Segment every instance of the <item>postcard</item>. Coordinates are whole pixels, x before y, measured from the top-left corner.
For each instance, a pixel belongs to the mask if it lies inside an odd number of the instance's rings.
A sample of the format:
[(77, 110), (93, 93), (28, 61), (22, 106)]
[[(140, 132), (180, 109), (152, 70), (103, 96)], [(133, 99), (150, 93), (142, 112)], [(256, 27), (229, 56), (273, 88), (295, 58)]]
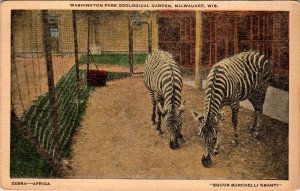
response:
[(1, 4), (1, 68), (0, 159), (1, 170), (0, 177), (1, 190), (193, 190), (299, 190), (300, 166), (299, 162), (300, 124), (299, 120), (300, 44), (300, 4), (294, 1), (7, 1)]

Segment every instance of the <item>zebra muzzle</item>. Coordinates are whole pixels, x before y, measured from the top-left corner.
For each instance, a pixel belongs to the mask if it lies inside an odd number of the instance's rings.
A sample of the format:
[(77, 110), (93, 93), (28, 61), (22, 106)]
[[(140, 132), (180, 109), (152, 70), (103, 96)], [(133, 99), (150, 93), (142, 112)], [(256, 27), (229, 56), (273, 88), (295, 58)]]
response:
[(180, 148), (180, 146), (177, 139), (176, 139), (173, 141), (169, 140), (170, 148), (172, 149), (176, 149)]
[(210, 156), (209, 154), (206, 158), (203, 154), (202, 160), (200, 161), (202, 161), (202, 165), (205, 167), (209, 167), (211, 165), (212, 161)]

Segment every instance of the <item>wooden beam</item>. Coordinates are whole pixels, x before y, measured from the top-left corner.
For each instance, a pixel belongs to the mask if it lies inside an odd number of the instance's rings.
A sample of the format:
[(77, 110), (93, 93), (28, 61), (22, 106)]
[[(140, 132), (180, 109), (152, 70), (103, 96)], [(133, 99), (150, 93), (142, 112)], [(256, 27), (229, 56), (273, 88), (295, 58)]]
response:
[(154, 14), (152, 20), (152, 33), (151, 31), (152, 35), (151, 33), (152, 37), (152, 49), (154, 50), (158, 50), (159, 46), (158, 45), (158, 26), (157, 19), (160, 18), (156, 15), (158, 14)]
[(196, 11), (196, 22), (195, 35), (196, 33), (195, 42), (195, 82), (196, 88), (202, 89), (202, 75), (201, 77), (202, 65), (201, 61), (202, 53), (202, 45), (201, 41), (202, 25), (202, 16), (200, 11)]
[(250, 19), (250, 49), (254, 48), (253, 47), (253, 16), (251, 16)]
[(73, 21), (73, 26), (74, 42), (75, 59), (76, 73), (76, 77), (77, 83), (76, 83), (78, 103), (79, 103), (80, 99), (80, 82), (79, 65), (78, 50), (78, 46), (77, 29), (76, 12), (75, 10), (72, 11)]
[(218, 45), (217, 30), (216, 23), (220, 21), (219, 20), (218, 17), (214, 17), (213, 27), (214, 35), (214, 43), (215, 47), (214, 52), (215, 57), (214, 58), (214, 62), (211, 64), (213, 65), (217, 63), (218, 61)]
[(236, 16), (234, 19), (234, 54), (238, 54), (239, 52), (239, 47), (238, 43), (239, 45), (238, 40), (238, 25), (237, 21), (238, 23)]
[(48, 81), (49, 97), (50, 106), (51, 118), (51, 127), (53, 131), (54, 147), (54, 158), (55, 162), (58, 166), (61, 161), (61, 149), (59, 143), (59, 129), (57, 121), (58, 116), (57, 113), (57, 108), (56, 97), (54, 79), (53, 63), (50, 39), (51, 39), (50, 32), (50, 26), (48, 20), (48, 11), (46, 10), (42, 10), (43, 31), (43, 42), (45, 53), (46, 60), (47, 76)]

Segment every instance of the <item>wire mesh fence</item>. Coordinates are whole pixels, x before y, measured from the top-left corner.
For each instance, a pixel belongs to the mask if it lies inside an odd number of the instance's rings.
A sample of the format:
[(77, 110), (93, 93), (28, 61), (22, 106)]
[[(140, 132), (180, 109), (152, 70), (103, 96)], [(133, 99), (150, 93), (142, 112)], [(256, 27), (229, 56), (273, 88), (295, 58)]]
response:
[[(129, 35), (128, 25), (136, 16), (138, 12), (110, 11), (82, 11), (60, 10), (13, 10), (11, 24), (11, 98), (12, 128), (18, 131), (53, 168), (59, 176), (62, 167), (61, 163), (63, 155), (68, 152), (68, 145), (74, 131), (80, 124), (90, 92), (93, 88), (87, 84), (87, 63), (91, 64), (91, 69), (109, 70), (106, 80), (118, 79), (130, 76), (128, 63)], [(144, 62), (150, 45), (146, 25), (136, 25), (131, 31), (134, 37), (131, 43), (133, 47), (132, 60), (136, 71), (144, 69), (140, 64)], [(151, 24), (156, 17), (145, 13), (142, 19)]]
[(61, 173), (61, 151), (64, 150), (76, 126), (80, 124), (81, 117), (91, 88), (86, 85), (86, 71), (79, 71), (78, 60), (78, 55), (75, 55), (75, 46), (76, 42), (73, 25), (76, 21), (72, 11), (19, 11), (12, 11), (12, 32), (11, 41), (12, 45), (11, 66), (11, 92), (12, 118), (12, 127), (17, 128), (20, 133), (31, 143), (42, 157), (51, 165), (59, 176)]

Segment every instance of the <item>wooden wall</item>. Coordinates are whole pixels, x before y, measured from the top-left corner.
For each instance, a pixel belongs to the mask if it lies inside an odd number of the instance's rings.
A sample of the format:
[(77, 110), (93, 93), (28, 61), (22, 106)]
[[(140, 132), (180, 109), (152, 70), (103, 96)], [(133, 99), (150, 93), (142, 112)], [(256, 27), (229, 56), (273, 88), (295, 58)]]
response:
[(202, 15), (203, 22), (202, 27), (202, 58), (201, 62), (204, 68), (208, 71), (216, 63), (224, 58), (231, 56), (240, 52), (251, 50), (257, 50), (266, 55), (273, 65), (273, 77), (272, 85), (280, 88), (286, 90), (288, 89), (289, 53), (289, 21), (288, 12), (203, 12)]
[[(99, 45), (102, 52), (128, 52), (128, 23), (132, 18), (134, 12), (124, 11), (77, 11), (77, 24), (79, 53), (85, 53), (87, 49), (88, 19), (91, 21), (90, 27), (91, 41), (91, 45)], [(13, 11), (12, 22), (14, 30), (12, 32), (14, 43), (16, 53), (23, 54), (43, 53), (42, 36), (42, 30), (41, 11), (31, 10)], [(54, 53), (74, 53), (74, 48), (72, 16), (72, 11), (61, 11), (51, 10), (48, 15), (57, 16), (57, 21), (52, 21), (51, 25), (57, 25), (58, 31), (58, 37), (50, 39)], [(143, 25), (140, 27), (134, 27), (134, 51), (141, 52), (147, 52), (148, 45), (147, 32), (147, 27)], [(155, 14), (149, 13), (141, 14), (141, 20), (154, 23), (153, 29), (156, 30), (156, 19)], [(157, 39), (153, 36), (153, 47), (157, 47)], [(154, 35), (158, 35), (156, 31), (153, 31)]]
[(160, 11), (157, 16), (158, 28), (158, 44), (160, 49), (168, 51), (173, 54), (173, 55), (176, 60), (182, 67), (187, 68), (195, 68), (195, 50), (196, 34), (195, 29), (196, 25), (195, 12), (193, 11)]

